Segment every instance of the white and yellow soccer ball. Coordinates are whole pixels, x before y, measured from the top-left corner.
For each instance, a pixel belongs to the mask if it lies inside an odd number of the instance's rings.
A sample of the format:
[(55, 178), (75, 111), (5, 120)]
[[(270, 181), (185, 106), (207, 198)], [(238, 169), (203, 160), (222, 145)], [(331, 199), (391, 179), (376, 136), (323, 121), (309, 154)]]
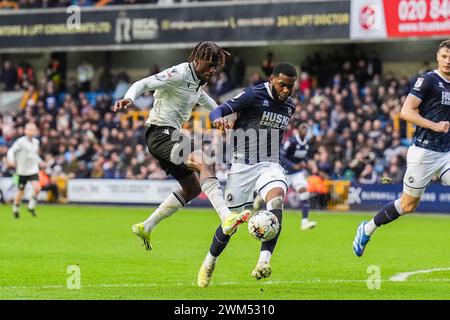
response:
[(261, 210), (254, 213), (248, 222), (248, 230), (251, 236), (257, 240), (264, 242), (271, 240), (276, 237), (279, 231), (280, 227), (279, 221), (275, 215), (269, 211), (265, 210)]

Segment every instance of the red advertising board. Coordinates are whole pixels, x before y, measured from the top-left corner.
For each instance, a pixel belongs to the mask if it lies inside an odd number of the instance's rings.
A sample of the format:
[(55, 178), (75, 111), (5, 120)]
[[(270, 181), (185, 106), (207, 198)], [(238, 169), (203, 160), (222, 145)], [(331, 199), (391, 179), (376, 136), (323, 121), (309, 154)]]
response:
[(385, 15), (387, 33), (388, 37), (400, 37), (423, 36), (439, 36), (450, 35), (450, 0), (383, 0)]

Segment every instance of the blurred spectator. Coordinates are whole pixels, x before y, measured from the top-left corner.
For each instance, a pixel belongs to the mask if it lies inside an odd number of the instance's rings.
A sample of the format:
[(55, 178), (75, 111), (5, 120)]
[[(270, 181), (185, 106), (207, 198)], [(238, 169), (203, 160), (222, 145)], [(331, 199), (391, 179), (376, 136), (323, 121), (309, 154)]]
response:
[(47, 170), (40, 170), (39, 173), (39, 183), (42, 191), (49, 191), (50, 193), (49, 198), (51, 202), (58, 202), (59, 196), (59, 191), (57, 185), (51, 181), (51, 177), (50, 176), (51, 172), (51, 168)]
[(123, 71), (118, 74), (117, 79), (117, 83), (114, 90), (113, 95), (114, 102), (115, 101), (121, 99), (124, 97), (126, 92), (131, 85), (127, 73)]
[(376, 171), (374, 171), (373, 166), (370, 164), (366, 164), (363, 171), (362, 171), (358, 180), (359, 183), (364, 184), (375, 184), (377, 181), (378, 176)]
[(300, 76), (298, 82), (298, 86), (301, 93), (305, 92), (305, 90), (311, 90), (312, 88), (312, 80), (309, 75), (306, 71), (302, 71), (300, 74)]
[(249, 80), (249, 86), (252, 86), (260, 84), (264, 82), (266, 82), (265, 81), (258, 72), (254, 72), (250, 75)]
[(261, 62), (261, 69), (266, 78), (270, 77), (272, 74), (273, 69), (275, 64), (274, 61), (274, 56), (273, 52), (268, 52), (266, 58), (266, 59)]
[(35, 73), (33, 68), (29, 63), (25, 61), (20, 61), (18, 69), (17, 67), (18, 79), (20, 87), (26, 89), (30, 83), (34, 83), (35, 81)]
[(55, 88), (59, 90), (62, 80), (63, 75), (62, 77), (61, 63), (59, 59), (54, 56), (52, 56), (50, 61), (45, 71), (47, 80), (53, 82)]
[(101, 68), (100, 69), (98, 84), (98, 90), (101, 91), (109, 93), (113, 90), (113, 76), (109, 68), (103, 68), (105, 67)]
[(223, 71), (222, 71), (218, 74), (214, 89), (215, 96), (219, 97), (224, 94), (230, 91), (235, 87), (231, 80), (229, 80), (227, 74)]
[(7, 60), (5, 60), (3, 64), (3, 67), (1, 72), (0, 81), (3, 85), (5, 91), (10, 91), (17, 90), (18, 88), (18, 76), (16, 68), (12, 66), (11, 62)]
[(82, 61), (84, 62), (81, 62), (77, 69), (77, 74), (78, 80), (80, 84), (81, 91), (85, 92), (89, 92), (91, 88), (91, 82), (94, 77), (94, 70), (93, 65), (86, 61)]
[(29, 84), (26, 91), (24, 93), (22, 97), (22, 99), (20, 103), (20, 109), (30, 108), (34, 107), (38, 100), (39, 96), (39, 94), (34, 85), (35, 84)]
[(232, 55), (232, 60), (230, 68), (229, 66), (230, 72), (230, 77), (232, 82), (238, 87), (243, 86), (243, 82), (246, 74), (246, 64), (244, 60), (240, 57), (239, 52), (236, 52), (236, 53)]

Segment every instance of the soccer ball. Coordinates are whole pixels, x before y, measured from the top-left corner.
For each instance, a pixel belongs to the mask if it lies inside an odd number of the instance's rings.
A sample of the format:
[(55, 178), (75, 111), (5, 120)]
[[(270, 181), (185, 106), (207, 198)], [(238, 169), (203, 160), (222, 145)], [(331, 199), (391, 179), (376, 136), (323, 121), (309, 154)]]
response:
[(276, 216), (272, 213), (266, 210), (260, 210), (251, 217), (248, 222), (248, 229), (251, 236), (257, 240), (264, 242), (271, 240), (276, 237), (279, 231), (280, 227), (279, 221)]

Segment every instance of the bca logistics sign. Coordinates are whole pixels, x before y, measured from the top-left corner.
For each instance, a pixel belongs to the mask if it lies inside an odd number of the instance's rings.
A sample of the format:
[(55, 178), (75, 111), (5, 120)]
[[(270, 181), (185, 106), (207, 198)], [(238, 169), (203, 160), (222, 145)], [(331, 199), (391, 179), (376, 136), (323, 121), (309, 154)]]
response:
[(351, 7), (351, 26), (350, 37), (354, 39), (362, 39), (375, 38), (380, 39), (387, 38), (441, 36), (450, 36), (450, 0), (352, 0)]

